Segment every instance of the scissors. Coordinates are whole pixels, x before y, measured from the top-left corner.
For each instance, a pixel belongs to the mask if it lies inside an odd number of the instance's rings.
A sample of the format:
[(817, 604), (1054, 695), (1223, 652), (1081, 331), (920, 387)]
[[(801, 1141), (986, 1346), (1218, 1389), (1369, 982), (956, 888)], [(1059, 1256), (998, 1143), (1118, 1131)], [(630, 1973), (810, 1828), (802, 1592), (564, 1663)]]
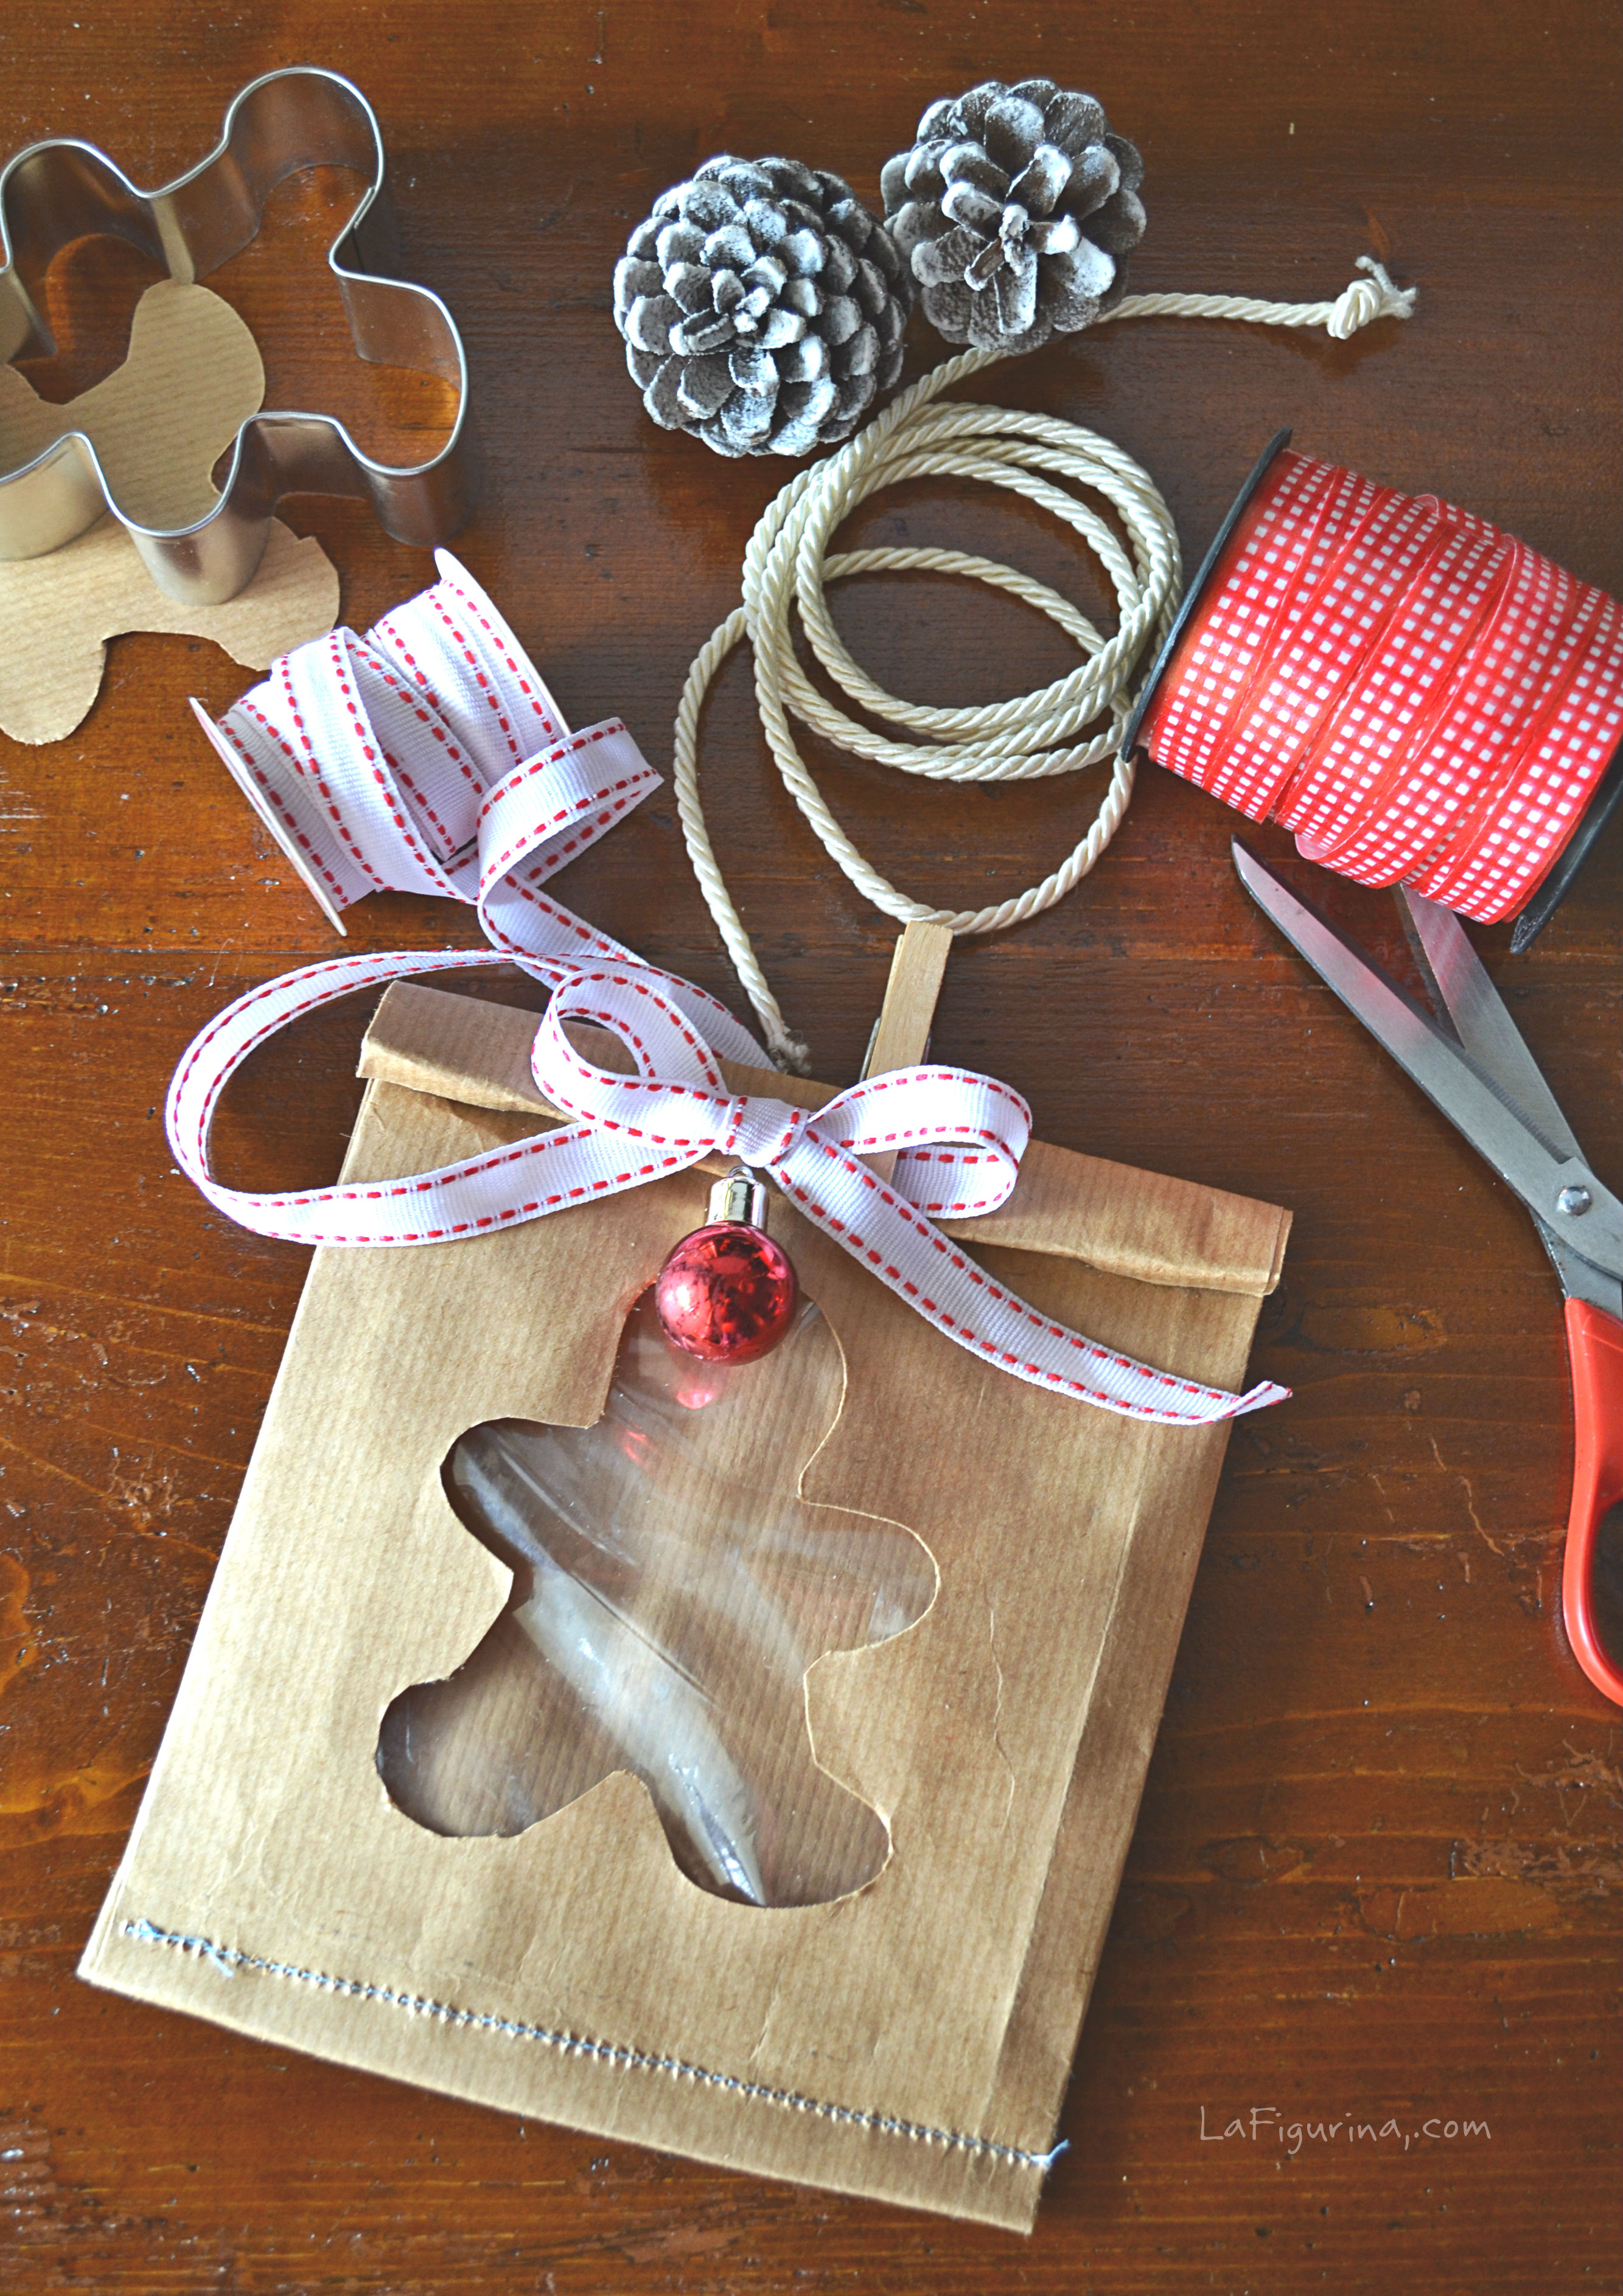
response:
[(1412, 998), (1339, 930), (1235, 840), (1234, 864), (1246, 890), (1328, 985), (1519, 1196), (1530, 1212), (1562, 1285), (1574, 1403), (1575, 1447), (1572, 1496), (1564, 1556), (1561, 1606), (1574, 1654), (1591, 1682), (1611, 1701), (1623, 1705), (1623, 1675), (1597, 1633), (1594, 1589), (1602, 1522), (1623, 1496), (1623, 1205), (1588, 1169), (1571, 1128), (1454, 914), (1437, 903), (1396, 889), (1445, 1023)]

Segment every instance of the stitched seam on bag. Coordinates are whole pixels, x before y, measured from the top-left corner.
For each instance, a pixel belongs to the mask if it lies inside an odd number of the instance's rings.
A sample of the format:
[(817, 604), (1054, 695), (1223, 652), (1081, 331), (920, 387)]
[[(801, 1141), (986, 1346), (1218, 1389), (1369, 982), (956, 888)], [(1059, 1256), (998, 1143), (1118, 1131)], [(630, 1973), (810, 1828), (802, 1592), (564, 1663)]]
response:
[(832, 2121), (1046, 2171), (1067, 2145), (1063, 2140), (1047, 2153), (837, 2104), (711, 2070), (686, 2061), (458, 2006), (248, 1954), (206, 1938), (163, 1930), (143, 1917), (121, 1923), (121, 1933), (140, 1942), (164, 1946), (207, 1960), (228, 1978), (242, 1967), (342, 1995), (377, 2002), (444, 2021), (542, 2043), (565, 2055), (587, 2058), (631, 2070), (659, 2072), (787, 2110), (805, 2112)]

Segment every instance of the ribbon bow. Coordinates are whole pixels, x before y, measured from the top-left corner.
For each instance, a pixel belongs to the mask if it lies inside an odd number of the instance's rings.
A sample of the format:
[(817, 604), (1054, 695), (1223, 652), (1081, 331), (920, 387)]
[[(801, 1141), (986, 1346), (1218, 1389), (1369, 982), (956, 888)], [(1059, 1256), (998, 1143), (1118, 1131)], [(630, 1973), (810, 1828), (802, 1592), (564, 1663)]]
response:
[[(438, 553), (439, 582), (360, 636), (341, 629), (286, 656), (216, 725), (197, 712), (216, 749), (330, 916), (380, 887), (435, 893), (471, 902), (492, 950), (354, 955), (301, 969), (251, 991), (217, 1016), (186, 1051), (170, 1086), (165, 1121), (177, 1163), (218, 1209), (254, 1232), (302, 1242), (376, 1247), (465, 1239), (640, 1185), (721, 1152), (767, 1171), (796, 1207), (948, 1338), (1012, 1375), (1137, 1418), (1196, 1424), (1259, 1407), (1286, 1392), (1265, 1383), (1241, 1398), (1140, 1365), (1052, 1321), (995, 1282), (932, 1223), (993, 1210), (1012, 1192), (1031, 1127), (1026, 1103), (993, 1078), (943, 1067), (889, 1072), (840, 1094), (814, 1116), (771, 1097), (729, 1094), (712, 1045), (734, 1062), (765, 1065), (761, 1046), (725, 1007), (692, 983), (653, 967), (549, 898), (548, 880), (660, 783), (618, 718), (571, 734), (542, 680), (490, 600), (449, 553)], [(555, 992), (534, 1039), (531, 1070), (545, 1098), (578, 1121), (442, 1169), (380, 1183), (263, 1195), (224, 1188), (208, 1170), (209, 1127), (227, 1080), (256, 1047), (292, 1020), (337, 997), (400, 977), (512, 963)], [(635, 1077), (594, 1068), (564, 1033), (567, 1019), (597, 1022), (630, 1049)], [(898, 1151), (888, 1185), (858, 1159)]]
[[(1280, 1400), (1288, 1390), (1264, 1382), (1240, 1397), (1139, 1363), (1057, 1323), (995, 1281), (933, 1222), (992, 1211), (1010, 1195), (1031, 1131), (1027, 1104), (995, 1078), (934, 1065), (886, 1073), (848, 1088), (813, 1114), (772, 1097), (732, 1093), (699, 1023), (700, 992), (636, 961), (592, 966), (561, 958), (526, 965), (555, 988), (532, 1044), (531, 1073), (545, 1099), (575, 1121), (437, 1170), (391, 1180), (269, 1195), (226, 1189), (207, 1170), (208, 1124), (226, 1079), (255, 1046), (301, 1012), (390, 977), (499, 962), (482, 951), (426, 956), (410, 952), (309, 967), (251, 993), (210, 1024), (177, 1070), (166, 1115), (177, 1160), (216, 1206), (255, 1232), (301, 1242), (382, 1247), (468, 1239), (632, 1188), (721, 1153), (767, 1173), (797, 1209), (952, 1341), (1015, 1377), (1132, 1417), (1178, 1424), (1208, 1423)], [(630, 1051), (636, 1073), (619, 1075), (592, 1064), (564, 1033), (570, 1020), (604, 1028)], [(894, 1179), (883, 1182), (861, 1156), (897, 1151)]]

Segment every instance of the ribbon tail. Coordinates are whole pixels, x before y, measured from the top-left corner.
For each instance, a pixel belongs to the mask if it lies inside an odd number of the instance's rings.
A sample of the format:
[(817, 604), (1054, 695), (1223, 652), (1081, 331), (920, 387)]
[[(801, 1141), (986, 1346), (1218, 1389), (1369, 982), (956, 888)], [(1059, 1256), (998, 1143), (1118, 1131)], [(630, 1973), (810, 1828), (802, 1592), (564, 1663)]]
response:
[(797, 1208), (944, 1336), (1007, 1374), (1130, 1418), (1177, 1425), (1208, 1424), (1281, 1401), (1289, 1391), (1265, 1382), (1241, 1396), (1149, 1365), (1056, 1322), (985, 1273), (963, 1249), (813, 1123), (805, 1127), (774, 1167), (774, 1177)]
[(1263, 1382), (1236, 1398), (1233, 1409), (1227, 1415), (1234, 1418), (1290, 1398), (1292, 1390), (1271, 1382)]

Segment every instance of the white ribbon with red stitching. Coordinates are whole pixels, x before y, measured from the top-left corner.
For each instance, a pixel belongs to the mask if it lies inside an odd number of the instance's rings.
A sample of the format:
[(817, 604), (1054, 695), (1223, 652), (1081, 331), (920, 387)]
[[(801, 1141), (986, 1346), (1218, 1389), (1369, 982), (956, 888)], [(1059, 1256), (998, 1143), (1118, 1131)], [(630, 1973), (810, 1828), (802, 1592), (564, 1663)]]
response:
[[(1010, 1195), (1031, 1128), (1026, 1103), (993, 1078), (952, 1068), (922, 1067), (886, 1073), (851, 1087), (812, 1115), (775, 1098), (732, 1094), (680, 983), (638, 964), (551, 964), (556, 993), (536, 1032), (531, 1066), (540, 1091), (577, 1121), (433, 1171), (391, 1180), (263, 1195), (227, 1189), (211, 1178), (207, 1161), (209, 1124), (226, 1080), (259, 1043), (302, 1012), (394, 977), (496, 963), (486, 952), (408, 953), (339, 960), (285, 976), (237, 1000), (195, 1040), (177, 1072), (165, 1114), (179, 1165), (218, 1209), (253, 1231), (303, 1242), (376, 1246), (430, 1243), (476, 1236), (642, 1185), (720, 1152), (767, 1173), (797, 1209), (949, 1339), (1015, 1377), (1134, 1418), (1180, 1424), (1212, 1423), (1281, 1400), (1288, 1390), (1264, 1382), (1240, 1397), (1142, 1365), (1056, 1323), (987, 1275), (929, 1217), (962, 1218), (993, 1210)], [(570, 1019), (605, 1027), (630, 1050), (637, 1074), (618, 1076), (589, 1063), (564, 1032)], [(890, 1184), (857, 1160), (899, 1150)]]
[(693, 985), (654, 968), (543, 893), (544, 882), (661, 784), (618, 718), (573, 733), (534, 667), (489, 599), (451, 554), (438, 551), (439, 582), (384, 616), (363, 636), (340, 627), (284, 656), (217, 722), (196, 711), (214, 747), (339, 930), (341, 910), (375, 890), (427, 892), (472, 904), (490, 946), (539, 979), (556, 985), (559, 964), (606, 961), (651, 972), (704, 1027), (726, 1057), (761, 1065), (767, 1056), (724, 1005)]
[[(1278, 1399), (1284, 1390), (1265, 1384), (1240, 1398), (1141, 1365), (1051, 1322), (988, 1276), (930, 1220), (989, 1212), (1009, 1195), (1030, 1129), (1026, 1104), (996, 1080), (963, 1070), (923, 1068), (886, 1074), (839, 1095), (813, 1118), (774, 1098), (729, 1095), (715, 1056), (764, 1065), (761, 1046), (724, 1006), (693, 984), (649, 965), (543, 894), (543, 883), (660, 783), (618, 718), (572, 734), (539, 675), (490, 602), (449, 553), (437, 553), (440, 582), (383, 618), (363, 638), (341, 628), (284, 658), (207, 733), (331, 916), (375, 889), (427, 891), (472, 902), (493, 951), (387, 954), (335, 959), (270, 981), (220, 1013), (186, 1052), (169, 1090), (167, 1127), (179, 1165), (218, 1209), (256, 1232), (306, 1242), (379, 1246), (465, 1239), (639, 1185), (721, 1152), (767, 1171), (794, 1202), (949, 1338), (1017, 1376), (1137, 1417), (1185, 1423), (1219, 1419)], [(547, 1099), (581, 1120), (440, 1170), (372, 1185), (257, 1195), (222, 1187), (208, 1171), (209, 1128), (227, 1080), (260, 1044), (306, 1012), (391, 979), (512, 962), (555, 991), (534, 1042), (533, 1073)], [(596, 1021), (629, 1046), (638, 1073), (628, 1078), (590, 1067), (562, 1033), (564, 1018)], [(888, 1186), (857, 1158), (900, 1149)]]

